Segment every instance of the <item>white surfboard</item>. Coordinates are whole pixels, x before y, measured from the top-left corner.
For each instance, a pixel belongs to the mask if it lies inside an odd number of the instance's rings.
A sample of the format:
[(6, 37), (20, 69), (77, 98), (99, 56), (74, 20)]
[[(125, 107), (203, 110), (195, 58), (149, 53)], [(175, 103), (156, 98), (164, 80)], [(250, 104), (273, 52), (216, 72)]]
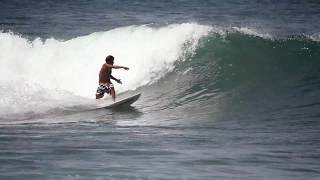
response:
[(115, 102), (104, 104), (100, 104), (98, 107), (98, 109), (103, 108), (115, 108), (129, 106), (133, 103), (137, 101), (141, 95), (141, 93), (128, 97), (124, 98), (120, 100), (118, 100)]

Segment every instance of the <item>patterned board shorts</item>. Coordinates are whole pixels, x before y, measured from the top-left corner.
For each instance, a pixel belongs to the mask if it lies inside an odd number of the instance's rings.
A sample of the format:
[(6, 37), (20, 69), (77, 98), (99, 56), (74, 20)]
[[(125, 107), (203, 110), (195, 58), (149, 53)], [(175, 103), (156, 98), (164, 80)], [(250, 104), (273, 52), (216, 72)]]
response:
[(104, 94), (105, 93), (110, 94), (111, 93), (110, 88), (114, 87), (113, 86), (113, 84), (111, 83), (106, 83), (104, 84), (100, 84), (98, 88), (97, 89), (96, 95), (97, 94)]

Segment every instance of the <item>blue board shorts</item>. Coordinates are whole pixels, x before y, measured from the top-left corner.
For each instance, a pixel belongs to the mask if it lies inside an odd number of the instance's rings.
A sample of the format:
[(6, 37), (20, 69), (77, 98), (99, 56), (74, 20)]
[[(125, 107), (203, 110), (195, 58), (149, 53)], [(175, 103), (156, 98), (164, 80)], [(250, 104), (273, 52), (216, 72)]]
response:
[(104, 84), (99, 84), (99, 86), (98, 86), (96, 94), (105, 94), (103, 93), (111, 94), (110, 88), (114, 87), (113, 86), (113, 84), (111, 83), (106, 83)]

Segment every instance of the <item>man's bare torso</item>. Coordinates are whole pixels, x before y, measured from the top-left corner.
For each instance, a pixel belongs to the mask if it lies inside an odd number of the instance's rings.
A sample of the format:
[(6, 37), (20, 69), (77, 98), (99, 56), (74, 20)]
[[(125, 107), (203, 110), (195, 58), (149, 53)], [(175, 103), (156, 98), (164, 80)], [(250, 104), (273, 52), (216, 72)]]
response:
[(110, 79), (112, 71), (112, 69), (105, 64), (103, 64), (99, 73), (99, 83), (104, 83), (102, 84), (109, 83), (111, 82)]

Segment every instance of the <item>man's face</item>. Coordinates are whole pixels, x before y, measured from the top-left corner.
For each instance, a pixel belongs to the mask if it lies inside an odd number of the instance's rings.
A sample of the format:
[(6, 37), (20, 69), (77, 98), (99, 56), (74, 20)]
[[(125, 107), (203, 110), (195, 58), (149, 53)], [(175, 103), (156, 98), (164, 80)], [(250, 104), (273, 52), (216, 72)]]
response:
[(112, 61), (107, 62), (107, 64), (113, 65), (114, 63), (113, 59)]

